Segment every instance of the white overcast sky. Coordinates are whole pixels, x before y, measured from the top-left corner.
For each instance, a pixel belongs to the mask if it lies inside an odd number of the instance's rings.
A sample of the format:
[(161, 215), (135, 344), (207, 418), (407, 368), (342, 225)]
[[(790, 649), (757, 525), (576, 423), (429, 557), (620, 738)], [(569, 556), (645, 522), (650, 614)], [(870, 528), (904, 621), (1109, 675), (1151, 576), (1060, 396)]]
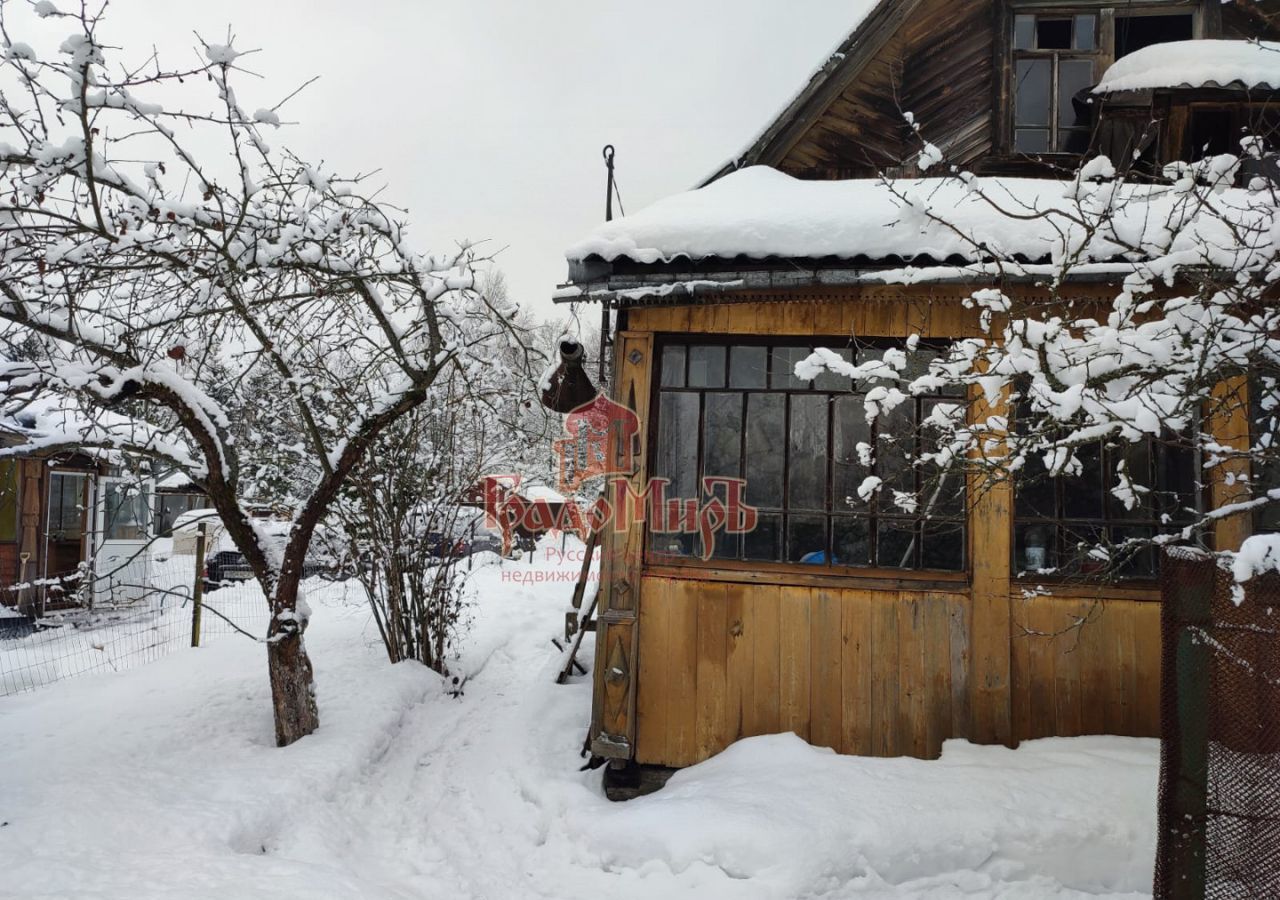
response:
[[(664, 196), (688, 189), (753, 138), (872, 4), (873, 0), (281, 0), (112, 0), (106, 37), (133, 56), (156, 44), (165, 60), (185, 62), (195, 46), (194, 32), (222, 43), (230, 24), (237, 49), (261, 49), (242, 63), (264, 78), (239, 80), (238, 99), (247, 110), (271, 106), (312, 74), (320, 79), (280, 112), (289, 124), (270, 139), (345, 174), (379, 167), (387, 198), (409, 209), (414, 243), (425, 249), (446, 248), (460, 238), (489, 241), (517, 299), (544, 315), (554, 313), (549, 297), (566, 273), (563, 251), (603, 218), (603, 144), (616, 144), (619, 185), (626, 208), (632, 212)], [(69, 9), (75, 0), (54, 0)]]

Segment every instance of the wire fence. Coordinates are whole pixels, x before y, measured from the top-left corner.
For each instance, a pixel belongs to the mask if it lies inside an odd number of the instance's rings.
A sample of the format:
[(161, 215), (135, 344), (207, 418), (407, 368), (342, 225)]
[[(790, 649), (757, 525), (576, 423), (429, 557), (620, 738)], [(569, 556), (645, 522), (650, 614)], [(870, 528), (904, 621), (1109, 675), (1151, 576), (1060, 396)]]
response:
[[(155, 558), (143, 553), (113, 568), (109, 573), (76, 586), (71, 601), (48, 606), (38, 618), (12, 614), (0, 619), (0, 696), (15, 694), (87, 673), (121, 671), (149, 663), (191, 644), (196, 568), (193, 555)], [(201, 646), (244, 632), (263, 637), (270, 617), (266, 601), (256, 581), (230, 582), (204, 594), (199, 632)]]
[(1169, 552), (1161, 566), (1163, 604), (1162, 733), (1158, 846), (1154, 896), (1159, 900), (1188, 898), (1226, 900), (1280, 897), (1280, 574), (1254, 577), (1240, 589), (1212, 557), (1187, 551)]

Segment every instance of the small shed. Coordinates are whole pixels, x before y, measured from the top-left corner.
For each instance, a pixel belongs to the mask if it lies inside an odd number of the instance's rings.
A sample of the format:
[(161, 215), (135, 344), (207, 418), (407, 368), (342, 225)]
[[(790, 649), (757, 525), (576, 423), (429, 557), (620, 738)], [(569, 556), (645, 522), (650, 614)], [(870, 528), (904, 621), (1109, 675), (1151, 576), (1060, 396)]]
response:
[[(960, 228), (1001, 245), (1027, 263), (1025, 276), (1000, 283), (1006, 292), (1043, 293), (1033, 274), (1055, 239), (1032, 223), (992, 221), (955, 181), (922, 178), (919, 138), (900, 111), (911, 109), (947, 162), (992, 176), (1009, 196), (1044, 209), (1064, 197), (1057, 171), (1133, 131), (1108, 127), (1107, 111), (1140, 103), (1159, 134), (1146, 151), (1152, 166), (1196, 153), (1194, 117), (1207, 89), (1220, 107), (1246, 119), (1264, 84), (1177, 85), (1145, 94), (1093, 90), (1116, 61), (1157, 44), (1220, 39), (1275, 37), (1252, 4), (1219, 2), (1047, 3), (992, 0), (900, 0), (879, 3), (781, 114), (704, 186), (597, 229), (568, 252), (570, 278), (556, 300), (605, 304), (616, 322), (610, 397), (634, 413), (641, 427), (627, 479), (638, 494), (657, 477), (675, 498), (700, 499), (707, 477), (742, 479), (761, 520), (751, 532), (720, 540), (706, 558), (694, 535), (661, 533), (641, 520), (605, 536), (590, 738), (593, 752), (620, 765), (688, 766), (746, 736), (788, 731), (847, 754), (935, 757), (948, 737), (1011, 745), (1029, 738), (1104, 733), (1153, 737), (1159, 728), (1160, 609), (1154, 555), (1137, 555), (1117, 580), (1099, 581), (1071, 550), (1077, 533), (1153, 533), (1169, 526), (1158, 510), (1119, 511), (1106, 499), (1116, 468), (1106, 449), (1075, 479), (1054, 479), (1035, 496), (1002, 483), (906, 514), (859, 498), (858, 485), (871, 475), (916, 490), (913, 471), (867, 469), (857, 446), (900, 424), (905, 436), (939, 408), (982, 420), (991, 413), (976, 395), (921, 395), (905, 406), (902, 422), (866, 423), (863, 397), (839, 377), (799, 378), (794, 364), (822, 346), (856, 362), (877, 358), (915, 335), (938, 346), (982, 332), (965, 299), (995, 280), (965, 241), (935, 223), (911, 219), (901, 197), (918, 191), (945, 205)], [(1153, 452), (1137, 461), (1189, 495), (1199, 492), (1194, 461)], [(1073, 289), (1082, 300), (1111, 301), (1123, 275), (1102, 265)], [(1048, 561), (1073, 576), (1043, 592), (1021, 574)], [(1248, 438), (1244, 403), (1239, 416), (1208, 424), (1226, 445)], [(1221, 505), (1232, 496), (1230, 473), (1218, 468), (1204, 487), (1204, 502)], [(1066, 640), (1034, 639), (1092, 615), (1102, 599), (1107, 612)], [(1235, 516), (1219, 524), (1219, 546), (1236, 545), (1250, 526)]]

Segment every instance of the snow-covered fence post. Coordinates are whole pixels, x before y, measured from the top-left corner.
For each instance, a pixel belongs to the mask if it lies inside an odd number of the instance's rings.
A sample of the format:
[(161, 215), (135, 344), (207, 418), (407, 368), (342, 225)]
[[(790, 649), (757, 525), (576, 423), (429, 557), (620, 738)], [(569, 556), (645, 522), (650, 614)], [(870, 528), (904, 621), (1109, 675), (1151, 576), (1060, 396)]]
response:
[(195, 546), (195, 569), (192, 595), (193, 599), (191, 630), (191, 646), (196, 647), (200, 646), (203, 593), (204, 593), (204, 574), (206, 553), (207, 527), (205, 523), (198, 524)]

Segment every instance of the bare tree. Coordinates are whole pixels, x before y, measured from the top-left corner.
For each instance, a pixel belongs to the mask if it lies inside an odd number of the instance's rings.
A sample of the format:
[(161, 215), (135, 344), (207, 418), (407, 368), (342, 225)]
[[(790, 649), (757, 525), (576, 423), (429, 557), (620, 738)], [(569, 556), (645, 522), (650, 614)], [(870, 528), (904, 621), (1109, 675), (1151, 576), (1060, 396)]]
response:
[[(242, 55), (232, 44), (201, 43), (193, 65), (167, 69), (154, 54), (134, 67), (110, 62), (111, 49), (99, 38), (103, 10), (61, 13), (45, 2), (33, 8), (70, 32), (59, 47), (38, 50), (11, 35), (15, 5), (0, 1), (0, 30), (5, 42), (0, 98), (5, 140), (0, 146), (0, 315), (10, 347), (37, 336), (40, 350), (0, 371), (5, 401), (12, 408), (47, 391), (73, 397), (86, 414), (147, 409), (156, 427), (101, 432), (98, 443), (176, 466), (204, 490), (270, 601), (273, 614), (267, 640), (277, 742), (285, 746), (317, 728), (318, 714), (303, 636), (309, 612), (298, 596), (304, 559), (318, 523), (384, 432), (420, 405), (445, 373), (469, 373), (495, 364), (491, 345), (509, 339), (514, 306), (494, 303), (473, 289), (471, 247), (434, 257), (412, 249), (398, 211), (366, 194), (364, 177), (342, 178), (268, 145), (263, 130), (279, 125), (279, 106), (247, 113), (232, 86)], [(291, 535), (282, 553), (261, 539), (242, 501), (268, 456), (287, 452), (298, 488)], [(287, 447), (238, 442), (233, 410), (252, 406), (297, 439)], [(191, 89), (206, 83), (212, 90), (208, 107), (193, 108)]]

